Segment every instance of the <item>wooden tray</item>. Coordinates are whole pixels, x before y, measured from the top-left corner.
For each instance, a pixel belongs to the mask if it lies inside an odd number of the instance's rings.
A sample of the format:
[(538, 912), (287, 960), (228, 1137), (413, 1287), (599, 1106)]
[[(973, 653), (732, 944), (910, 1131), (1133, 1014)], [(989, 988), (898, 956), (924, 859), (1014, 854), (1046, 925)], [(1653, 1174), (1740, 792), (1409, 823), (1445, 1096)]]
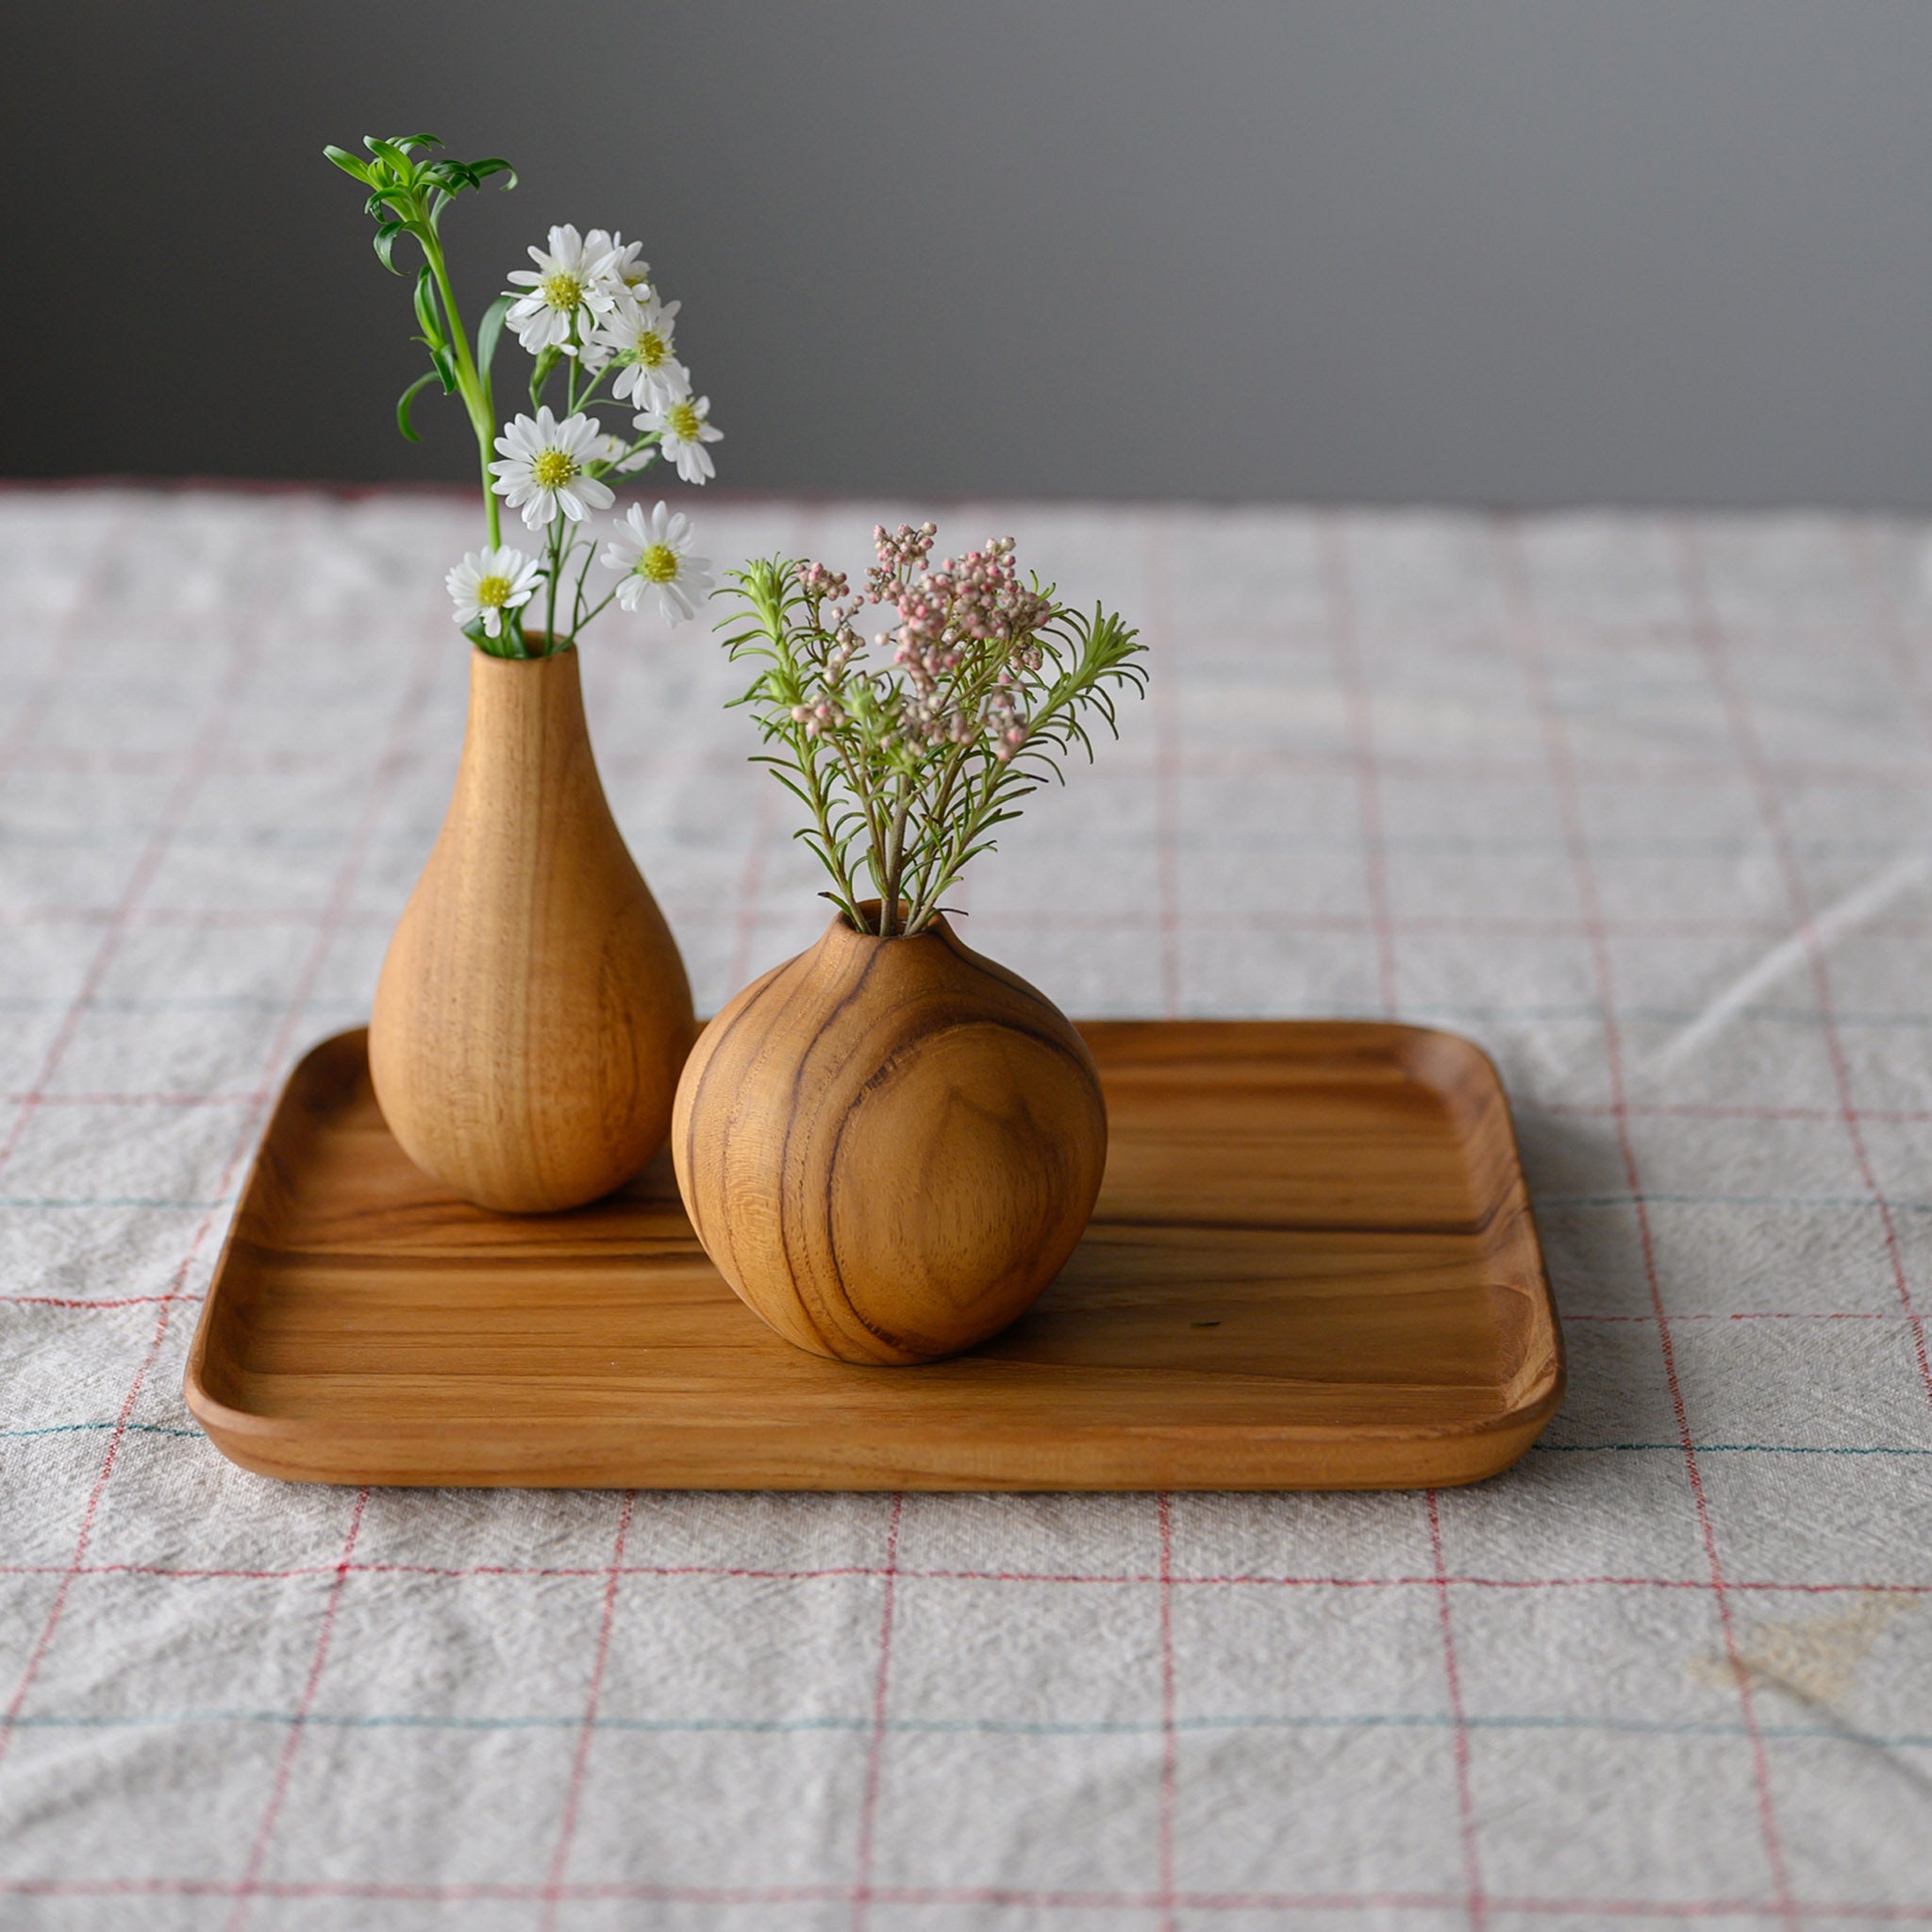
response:
[(1564, 1382), (1560, 1342), (1500, 1079), (1482, 1052), (1456, 1036), (1387, 1024), (1192, 1022), (1085, 1024), (1110, 1102), (1111, 1157), (1093, 1225), (1061, 1276), (1023, 1321), (973, 1355), (916, 1369), (848, 1367), (792, 1349), (738, 1302), (695, 1244), (664, 1158), (610, 1200), (558, 1217), (506, 1217), (462, 1204), (415, 1170), (385, 1129), (370, 1088), (363, 1031), (325, 1041), (297, 1066), (276, 1108), (211, 1285), (187, 1370), (186, 1399), (216, 1445), (242, 1467), (287, 1479), (361, 1484), (550, 1485), (739, 1489), (1096, 1490), (1377, 1488), (1462, 1484), (1498, 1473), (1524, 1452), (1557, 1407)]

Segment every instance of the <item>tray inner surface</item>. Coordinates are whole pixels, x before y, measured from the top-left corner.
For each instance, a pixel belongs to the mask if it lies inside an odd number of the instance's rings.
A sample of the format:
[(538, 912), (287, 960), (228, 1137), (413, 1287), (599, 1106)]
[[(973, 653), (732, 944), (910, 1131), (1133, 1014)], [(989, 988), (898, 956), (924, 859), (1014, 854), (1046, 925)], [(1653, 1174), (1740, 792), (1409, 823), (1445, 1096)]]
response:
[(1228, 1487), (1456, 1481), (1491, 1473), (1526, 1448), (1560, 1393), (1560, 1351), (1504, 1098), (1490, 1063), (1466, 1041), (1416, 1028), (1336, 1023), (1096, 1023), (1084, 1026), (1108, 1089), (1112, 1140), (1107, 1178), (1091, 1229), (1061, 1276), (1023, 1321), (972, 1356), (919, 1369), (856, 1369), (807, 1356), (776, 1339), (733, 1297), (695, 1243), (663, 1158), (617, 1198), (564, 1217), (500, 1217), (460, 1203), (418, 1174), (386, 1132), (369, 1087), (363, 1034), (325, 1041), (292, 1075), (242, 1203), (190, 1369), (190, 1398), (226, 1454), (267, 1473), (330, 1480), (661, 1483), (703, 1486)]

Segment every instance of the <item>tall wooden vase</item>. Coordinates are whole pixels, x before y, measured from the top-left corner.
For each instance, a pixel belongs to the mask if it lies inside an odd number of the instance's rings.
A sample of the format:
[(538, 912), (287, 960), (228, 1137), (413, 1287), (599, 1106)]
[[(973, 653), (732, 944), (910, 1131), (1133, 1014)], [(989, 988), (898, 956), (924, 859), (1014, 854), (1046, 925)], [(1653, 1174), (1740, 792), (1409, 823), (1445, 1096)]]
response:
[(989, 1337), (1021, 1315), (1060, 1271), (1089, 1223), (1107, 1162), (1107, 1110), (1093, 1061), (1076, 1028), (1033, 986), (962, 944), (942, 917), (916, 936), (882, 939), (858, 933), (841, 916), (812, 948), (748, 987), (724, 1008), (700, 1037), (679, 1085), (672, 1147), (682, 1197), (700, 1241), (731, 1288), (779, 1334), (805, 1349), (854, 1363), (908, 1364), (947, 1356)]
[(549, 1211), (578, 1206), (608, 1192), (637, 1172), (665, 1142), (678, 1074), (696, 1032), (689, 982), (675, 941), (612, 818), (587, 735), (576, 651), (567, 649), (545, 658), (508, 660), (473, 650), (467, 730), (455, 791), (436, 844), (397, 925), (378, 982), (368, 1044), (375, 1090), (386, 1122), (406, 1152), (425, 1172), (475, 1204), (506, 1211)]

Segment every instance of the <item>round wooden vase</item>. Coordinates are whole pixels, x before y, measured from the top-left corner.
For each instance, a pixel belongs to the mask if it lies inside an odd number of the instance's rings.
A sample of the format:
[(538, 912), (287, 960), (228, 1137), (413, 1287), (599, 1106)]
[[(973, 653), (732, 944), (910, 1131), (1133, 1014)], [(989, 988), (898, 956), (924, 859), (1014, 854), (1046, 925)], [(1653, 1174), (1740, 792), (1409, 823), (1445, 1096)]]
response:
[(435, 846), (396, 927), (378, 982), (369, 1037), (371, 1075), (385, 1120), (407, 1153), (425, 1172), (477, 1205), (508, 1211), (549, 1211), (578, 1206), (607, 1193), (636, 1173), (664, 1144), (677, 1077), (696, 1030), (688, 979), (676, 945), (610, 814), (589, 743), (575, 649), (514, 660), (472, 651), (468, 724), (455, 791)]
[(841, 914), (814, 946), (737, 994), (701, 1034), (678, 1086), (672, 1147), (682, 1197), (701, 1243), (739, 1296), (785, 1339), (818, 1354), (855, 1363), (907, 1364), (941, 1357), (986, 1339), (1020, 1316), (1059, 1272), (1089, 1224), (1107, 1154), (1107, 1113), (1091, 1056), (1071, 1023), (1032, 986), (964, 946), (941, 917), (916, 937), (882, 939), (856, 932)]

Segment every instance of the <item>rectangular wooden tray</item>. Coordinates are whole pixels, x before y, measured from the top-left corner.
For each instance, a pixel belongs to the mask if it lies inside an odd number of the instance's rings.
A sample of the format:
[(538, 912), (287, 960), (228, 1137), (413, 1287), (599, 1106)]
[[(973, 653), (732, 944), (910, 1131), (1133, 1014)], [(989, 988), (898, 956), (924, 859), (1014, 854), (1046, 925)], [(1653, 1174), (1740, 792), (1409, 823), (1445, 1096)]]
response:
[(1555, 1410), (1564, 1384), (1560, 1341), (1500, 1079), (1476, 1046), (1445, 1033), (1378, 1023), (1188, 1022), (1083, 1024), (1107, 1088), (1112, 1133), (1108, 1174), (1091, 1228), (1060, 1277), (1024, 1320), (973, 1355), (917, 1368), (853, 1368), (792, 1349), (739, 1303), (695, 1243), (665, 1157), (612, 1199), (563, 1216), (511, 1218), (467, 1206), (419, 1174), (385, 1129), (371, 1090), (363, 1031), (325, 1041), (298, 1065), (277, 1105), (205, 1305), (187, 1372), (186, 1399), (216, 1445), (242, 1467), (287, 1479), (344, 1483), (767, 1489), (1057, 1490), (1388, 1488), (1462, 1484), (1498, 1473), (1524, 1452)]

